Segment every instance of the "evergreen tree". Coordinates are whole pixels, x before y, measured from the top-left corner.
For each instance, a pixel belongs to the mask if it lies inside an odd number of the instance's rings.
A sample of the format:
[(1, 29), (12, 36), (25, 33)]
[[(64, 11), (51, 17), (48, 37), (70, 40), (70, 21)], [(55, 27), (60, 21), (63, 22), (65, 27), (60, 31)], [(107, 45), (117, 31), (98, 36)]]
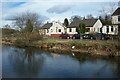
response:
[(78, 34), (84, 34), (85, 32), (85, 24), (84, 23), (80, 23), (79, 26), (78, 28), (77, 26), (77, 30)]
[(68, 19), (66, 17), (64, 20), (64, 25), (66, 28), (69, 24)]
[(84, 15), (83, 20), (85, 20), (86, 19)]
[(102, 18), (103, 17), (99, 16), (99, 19), (102, 20)]
[(64, 20), (64, 24), (65, 28), (64, 26), (65, 33), (67, 33), (67, 27), (69, 24), (68, 19), (66, 17)]

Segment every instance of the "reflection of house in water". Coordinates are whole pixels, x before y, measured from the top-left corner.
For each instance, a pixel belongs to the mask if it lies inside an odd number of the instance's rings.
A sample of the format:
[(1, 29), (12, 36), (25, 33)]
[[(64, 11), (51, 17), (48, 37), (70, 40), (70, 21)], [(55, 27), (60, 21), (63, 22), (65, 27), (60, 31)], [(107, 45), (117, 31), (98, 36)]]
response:
[(61, 56), (59, 54), (51, 53), (52, 57), (55, 59)]

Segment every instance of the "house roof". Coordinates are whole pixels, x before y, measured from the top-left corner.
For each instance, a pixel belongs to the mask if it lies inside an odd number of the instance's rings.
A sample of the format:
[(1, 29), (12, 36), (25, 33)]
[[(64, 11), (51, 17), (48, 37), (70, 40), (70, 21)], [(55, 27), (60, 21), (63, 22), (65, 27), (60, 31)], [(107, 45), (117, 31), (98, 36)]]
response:
[(105, 21), (106, 20), (101, 20), (102, 24), (105, 25), (112, 25), (112, 24), (111, 20)]
[(114, 11), (116, 12), (113, 12), (112, 16), (116, 15), (120, 15), (120, 7), (119, 7)]
[(95, 24), (98, 19), (85, 19), (83, 20), (75, 20), (72, 22), (71, 23), (68, 27), (69, 28), (78, 27), (80, 23), (84, 23), (86, 27), (91, 27)]
[(54, 24), (51, 23), (47, 23), (40, 28), (44, 29), (48, 29)]

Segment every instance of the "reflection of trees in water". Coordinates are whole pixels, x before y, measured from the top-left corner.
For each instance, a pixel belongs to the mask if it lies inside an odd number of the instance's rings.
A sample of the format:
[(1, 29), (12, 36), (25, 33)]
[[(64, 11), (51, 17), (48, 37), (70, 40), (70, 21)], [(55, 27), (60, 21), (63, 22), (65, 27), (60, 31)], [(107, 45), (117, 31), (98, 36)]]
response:
[[(44, 56), (46, 56), (46, 55), (42, 54), (43, 55), (39, 54), (40, 52), (31, 48), (23, 49), (16, 49), (16, 48), (10, 52), (13, 52), (9, 54), (9, 58), (10, 62), (13, 67), (13, 69), (18, 77), (37, 77), (37, 75), (42, 67), (45, 59)], [(84, 54), (83, 56), (83, 53), (79, 54), (79, 53), (77, 54), (76, 52), (73, 57), (78, 60), (79, 60), (80, 64), (81, 64), (85, 65), (83, 64), (87, 61), (94, 63), (98, 62), (96, 60), (98, 59), (107, 60), (107, 62), (111, 62), (109, 63), (113, 65), (111, 66), (115, 69), (113, 69), (118, 76), (120, 76), (120, 64), (117, 63), (120, 61), (114, 61), (114, 59), (104, 59), (91, 56)], [(99, 73), (102, 69), (104, 70), (107, 65), (105, 63), (102, 67), (101, 65), (101, 68), (96, 71), (99, 76), (99, 74), (98, 71)], [(60, 54), (49, 54), (49, 51), (47, 55), (48, 56), (49, 57), (53, 57), (53, 58), (57, 56), (57, 59)], [(46, 51), (45, 53), (47, 53)]]
[[(111, 69), (114, 75), (114, 77), (119, 77), (120, 75), (120, 64), (118, 64), (118, 62), (114, 60), (110, 60), (110, 59), (106, 62), (108, 63), (105, 63), (102, 67), (101, 65), (101, 69), (100, 67), (95, 73), (94, 72), (95, 76), (99, 76), (100, 72), (101, 74), (108, 66), (112, 67), (109, 69)], [(109, 64), (111, 65), (108, 65)], [(112, 77), (112, 76), (111, 75), (111, 77)]]
[(118, 64), (118, 73), (117, 73), (120, 79), (120, 61)]
[(41, 69), (44, 62), (44, 57), (40, 54), (36, 54), (34, 50), (32, 48), (29, 48), (25, 49), (14, 49), (14, 51), (11, 51), (14, 53), (10, 53), (9, 58), (10, 62), (13, 67), (13, 69), (18, 76), (19, 77), (36, 77), (39, 71), (39, 69)]
[(109, 62), (112, 66), (112, 68), (117, 75), (118, 76), (115, 76), (120, 78), (120, 58), (118, 57), (113, 60), (112, 57), (109, 61)]
[[(100, 57), (90, 56), (87, 54), (81, 54), (77, 53), (79, 54), (74, 54), (73, 58), (74, 57), (81, 62), (79, 63), (82, 64), (83, 64), (87, 61), (94, 63), (97, 63), (97, 60), (101, 60), (105, 61), (103, 60), (108, 61), (104, 63), (106, 64), (102, 64), (101, 68), (100, 68), (95, 72), (95, 76), (98, 76), (100, 73), (102, 71), (110, 65), (107, 64), (110, 64), (113, 72), (114, 72), (115, 76), (120, 78), (120, 58), (117, 58), (113, 57), (115, 58), (107, 57), (101, 57), (103, 56)], [(97, 67), (97, 66), (96, 65), (96, 67)]]
[(79, 63), (81, 64), (83, 64), (87, 61), (91, 61), (89, 62), (95, 63), (97, 59), (96, 56), (94, 59), (94, 57), (89, 55), (85, 53), (74, 53), (74, 56), (72, 57), (74, 57), (81, 62)]

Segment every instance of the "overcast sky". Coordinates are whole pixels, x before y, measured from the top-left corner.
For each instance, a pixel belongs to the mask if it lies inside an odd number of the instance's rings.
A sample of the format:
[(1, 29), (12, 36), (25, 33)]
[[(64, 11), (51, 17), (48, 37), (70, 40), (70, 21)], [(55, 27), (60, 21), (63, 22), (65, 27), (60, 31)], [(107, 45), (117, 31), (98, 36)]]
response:
[[(88, 0), (81, 1), (79, 0), (13, 0), (15, 1), (11, 0), (3, 0), (0, 4), (2, 6), (0, 6), (2, 17), (0, 14), (0, 26), (2, 26), (6, 24), (11, 24), (11, 23), (13, 16), (21, 14), (21, 13), (30, 10), (28, 11), (34, 12), (39, 14), (41, 18), (45, 22), (50, 21), (48, 22), (54, 21), (58, 21), (58, 20), (62, 22), (64, 21), (64, 18), (68, 18), (69, 19), (74, 15), (85, 16), (89, 14), (91, 14), (96, 17), (100, 15), (99, 9), (100, 11), (103, 8), (109, 7), (111, 3), (112, 4), (115, 4), (117, 7), (117, 2), (120, 0), (92, 0), (92, 2)], [(2, 24), (1, 22), (2, 20)], [(105, 1), (107, 2), (104, 2)]]

